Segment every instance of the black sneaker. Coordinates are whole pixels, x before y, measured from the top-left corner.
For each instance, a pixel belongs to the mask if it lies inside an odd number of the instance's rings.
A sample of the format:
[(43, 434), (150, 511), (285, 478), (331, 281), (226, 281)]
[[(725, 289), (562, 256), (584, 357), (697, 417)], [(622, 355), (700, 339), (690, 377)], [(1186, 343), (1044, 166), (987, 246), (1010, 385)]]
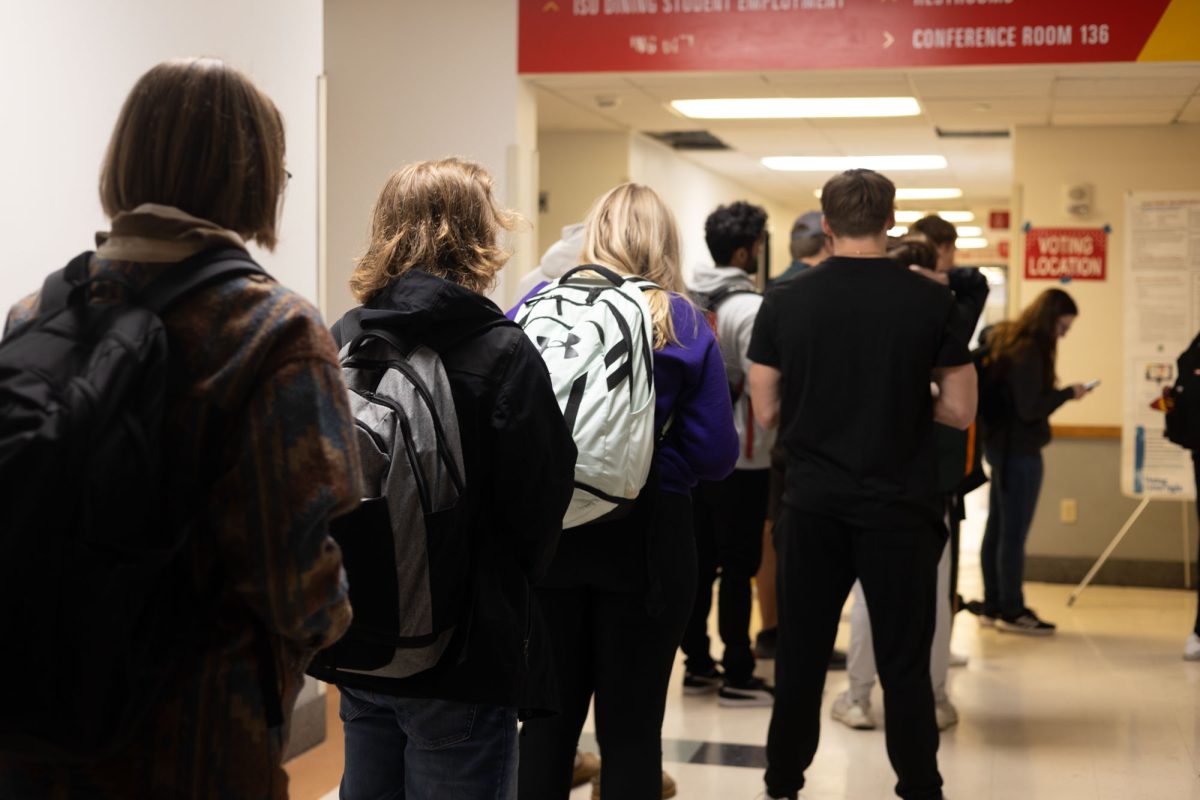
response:
[(761, 678), (752, 677), (748, 680), (736, 683), (726, 680), (718, 692), (718, 704), (727, 707), (768, 707), (774, 704), (774, 689)]
[(965, 603), (963, 607), (970, 613), (978, 617), (979, 623), (982, 627), (995, 627), (1000, 615), (999, 611), (993, 607), (986, 604), (982, 601), (977, 600), (973, 600)]
[(754, 654), (756, 658), (761, 659), (772, 660), (776, 658), (778, 628), (762, 629), (756, 636), (754, 648)]
[(721, 671), (714, 666), (710, 670), (700, 673), (685, 672), (683, 683), (683, 690), (685, 695), (700, 695), (713, 693), (720, 689), (724, 681), (724, 677)]
[(1026, 608), (1018, 615), (1001, 615), (995, 622), (996, 628), (1001, 631), (1034, 636), (1048, 636), (1055, 633), (1057, 627), (1053, 624), (1042, 620), (1030, 609)]

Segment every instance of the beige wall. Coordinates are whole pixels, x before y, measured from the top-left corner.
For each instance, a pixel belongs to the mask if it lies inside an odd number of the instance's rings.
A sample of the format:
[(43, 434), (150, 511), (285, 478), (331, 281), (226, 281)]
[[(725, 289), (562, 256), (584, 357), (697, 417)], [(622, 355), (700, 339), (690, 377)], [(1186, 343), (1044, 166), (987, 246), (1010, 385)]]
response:
[[(329, 317), (336, 318), (354, 304), (346, 284), (354, 259), (365, 247), (371, 209), (388, 174), (405, 163), (454, 155), (478, 161), (495, 176), (498, 199), (527, 216), (532, 225), (512, 243), (516, 254), (509, 267), (518, 273), (534, 262), (536, 205), (536, 108), (531, 91), (516, 75), (517, 4), (482, 0), (462, 0), (450, 15), (443, 4), (365, 0), (325, 0), (325, 60), (328, 85), (328, 263), (327, 296)], [(495, 297), (503, 306), (511, 281), (503, 279)]]
[(613, 186), (628, 179), (648, 185), (661, 195), (673, 212), (680, 228), (683, 267), (686, 275), (697, 264), (712, 263), (704, 239), (704, 221), (717, 206), (741, 199), (762, 206), (768, 213), (772, 244), (772, 270), (778, 274), (791, 262), (788, 247), (792, 222), (799, 212), (782, 203), (702, 167), (671, 148), (638, 134), (606, 132), (542, 132), (539, 136), (539, 184), (548, 201), (547, 212), (539, 215), (539, 255), (559, 238), (562, 226), (582, 220), (594, 199)]
[[(1100, 378), (1103, 386), (1082, 402), (1070, 403), (1052, 418), (1056, 425), (1120, 426), (1122, 420), (1123, 386), (1122, 361), (1125, 258), (1125, 196), (1131, 190), (1200, 190), (1200, 124), (1146, 127), (1070, 128), (1019, 127), (1015, 132), (1013, 224), (1019, 229), (1026, 221), (1040, 227), (1113, 227), (1108, 243), (1108, 279), (1103, 282), (1077, 281), (1064, 286), (1060, 282), (1023, 280), (1023, 235), (1016, 231), (1010, 265), (1012, 314), (1027, 305), (1045, 288), (1064, 287), (1078, 303), (1081, 313), (1072, 331), (1060, 346), (1058, 372), (1065, 383)], [(1046, 449), (1046, 480), (1027, 548), (1028, 556), (1084, 559), (1098, 555), (1137, 504), (1119, 494), (1119, 443), (1111, 440), (1060, 440)], [(1113, 556), (1118, 559), (1168, 562), (1182, 558), (1180, 503), (1154, 503)], [(1085, 182), (1094, 186), (1094, 212), (1083, 219), (1065, 213), (1064, 186)], [(1059, 520), (1062, 499), (1075, 499), (1079, 507), (1079, 522), (1066, 525)]]
[(769, 215), (768, 225), (772, 241), (771, 264), (773, 273), (782, 272), (790, 262), (788, 250), (791, 227), (796, 216), (807, 208), (794, 208), (699, 166), (665, 145), (640, 135), (634, 135), (631, 140), (629, 178), (654, 188), (672, 209), (679, 225), (683, 251), (682, 257), (685, 274), (698, 264), (713, 263), (704, 240), (704, 221), (717, 206), (739, 200), (743, 200), (763, 206)]
[(630, 134), (622, 132), (550, 131), (540, 133), (538, 139), (540, 192), (545, 194), (547, 202), (546, 212), (539, 214), (537, 251), (539, 255), (560, 238), (562, 227), (583, 220), (592, 202), (611, 187), (629, 179)]
[[(1149, 127), (1069, 128), (1018, 127), (1014, 139), (1014, 224), (1019, 228), (1027, 221), (1038, 227), (1113, 227), (1108, 243), (1108, 278), (1105, 282), (1077, 281), (1066, 286), (1050, 280), (1023, 281), (1024, 235), (1014, 236), (1010, 270), (1014, 291), (1009, 294), (1018, 308), (1022, 308), (1048, 287), (1064, 287), (1079, 304), (1081, 313), (1075, 327), (1059, 348), (1059, 374), (1066, 383), (1100, 378), (1103, 386), (1081, 403), (1070, 403), (1053, 418), (1057, 424), (1116, 426), (1121, 423), (1123, 390), (1121, 355), (1123, 348), (1123, 283), (1125, 271), (1125, 195), (1131, 190), (1200, 190), (1200, 124)], [(1065, 213), (1064, 186), (1089, 182), (1095, 189), (1093, 214), (1082, 219)]]

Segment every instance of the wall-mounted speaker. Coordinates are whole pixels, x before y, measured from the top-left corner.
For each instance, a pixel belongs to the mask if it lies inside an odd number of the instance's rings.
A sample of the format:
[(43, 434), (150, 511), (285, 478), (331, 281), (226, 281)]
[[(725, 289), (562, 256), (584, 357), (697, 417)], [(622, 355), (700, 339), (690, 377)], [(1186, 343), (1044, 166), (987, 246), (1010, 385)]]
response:
[(1064, 186), (1064, 204), (1066, 212), (1073, 216), (1087, 217), (1092, 211), (1093, 205), (1093, 185), (1084, 183)]

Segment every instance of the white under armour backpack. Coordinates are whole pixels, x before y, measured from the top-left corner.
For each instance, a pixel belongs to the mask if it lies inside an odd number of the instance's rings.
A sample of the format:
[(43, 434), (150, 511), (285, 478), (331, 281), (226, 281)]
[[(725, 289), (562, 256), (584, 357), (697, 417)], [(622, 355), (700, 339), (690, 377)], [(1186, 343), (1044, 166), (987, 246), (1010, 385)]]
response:
[(646, 481), (656, 444), (652, 322), (650, 307), (643, 292), (660, 288), (655, 283), (639, 278), (622, 276), (604, 267), (585, 265), (571, 270), (523, 303), (515, 319), (539, 350), (547, 366), (561, 410), (578, 449), (575, 473), (575, 491), (562, 525), (567, 529), (603, 519), (614, 519), (628, 513)]

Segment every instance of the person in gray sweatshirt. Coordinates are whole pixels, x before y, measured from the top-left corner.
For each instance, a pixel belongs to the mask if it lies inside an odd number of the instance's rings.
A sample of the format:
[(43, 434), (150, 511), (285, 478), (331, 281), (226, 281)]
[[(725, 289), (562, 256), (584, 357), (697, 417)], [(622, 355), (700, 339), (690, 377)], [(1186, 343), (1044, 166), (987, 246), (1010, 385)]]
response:
[[(716, 265), (696, 267), (688, 284), (694, 301), (703, 310), (716, 335), (728, 377), (740, 450), (736, 468), (728, 478), (715, 482), (701, 481), (693, 494), (693, 515), (698, 555), (699, 577), (694, 609), (681, 645), (687, 661), (683, 692), (690, 694), (716, 693), (722, 706), (771, 706), (774, 690), (763, 680), (754, 676), (755, 661), (749, 634), (752, 599), (751, 581), (762, 559), (762, 535), (767, 509), (770, 454), (775, 436), (756, 422), (746, 382), (749, 369), (747, 354), (751, 334), (762, 299), (755, 282), (761, 252), (765, 245), (767, 213), (760, 207), (741, 201), (717, 209), (706, 219), (706, 242)], [(721, 580), (718, 606), (719, 632), (724, 645), (723, 674), (711, 656), (707, 622), (712, 603), (714, 581)]]

